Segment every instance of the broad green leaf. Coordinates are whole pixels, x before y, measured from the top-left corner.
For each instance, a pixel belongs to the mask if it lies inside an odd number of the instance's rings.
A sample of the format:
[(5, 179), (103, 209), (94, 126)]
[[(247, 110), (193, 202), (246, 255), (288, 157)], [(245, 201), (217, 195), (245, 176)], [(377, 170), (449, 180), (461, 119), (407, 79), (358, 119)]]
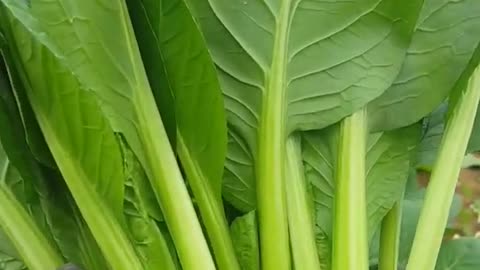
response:
[(54, 54), (40, 43), (36, 42), (35, 37), (20, 23), (3, 8), (2, 20), (8, 27), (9, 49), (13, 60), (11, 68), (17, 70), (22, 79), (28, 97), (43, 133), (64, 178), (82, 214), (93, 233), (110, 265), (116, 269), (140, 269), (140, 264), (122, 228), (122, 215), (124, 192), (121, 154), (114, 134), (100, 110), (93, 95), (84, 90), (82, 86), (60, 62)]
[[(224, 214), (221, 194), (223, 169), (227, 140), (227, 134), (222, 95), (219, 85), (214, 65), (211, 59), (202, 36), (183, 0), (136, 0), (127, 2), (149, 80), (164, 118), (171, 121), (171, 114), (175, 114), (174, 125), (176, 148), (190, 186), (192, 190), (219, 269), (235, 270), (239, 268), (230, 239), (228, 226)], [(167, 97), (173, 94), (173, 101)]]
[[(418, 9), (419, 1), (402, 4), (402, 9), (396, 13), (390, 8), (396, 1), (359, 1), (335, 3), (293, 1), (296, 6), (287, 12), (292, 18), (290, 35), (285, 42), (290, 45), (286, 65), (288, 84), (286, 96), (289, 104), (288, 115), (289, 130), (321, 128), (339, 120), (381, 93), (393, 78), (398, 70), (405, 45), (409, 40), (407, 28), (412, 27), (415, 20), (415, 8)], [(256, 157), (256, 142), (258, 123), (262, 110), (262, 93), (272, 72), (269, 67), (273, 57), (273, 37), (275, 33), (275, 19), (278, 15), (279, 0), (263, 5), (257, 2), (212, 0), (209, 8), (206, 1), (192, 1), (192, 8), (201, 25), (218, 68), (222, 86), (225, 95), (229, 121), (236, 133), (253, 157)], [(240, 146), (231, 144), (228, 149), (227, 157), (238, 156)], [(237, 173), (235, 177), (244, 182), (249, 181), (248, 173), (243, 174)], [(393, 37), (400, 39), (401, 45), (391, 49)], [(243, 170), (227, 163), (227, 170), (233, 171)], [(393, 22), (398, 15), (409, 22)], [(232, 196), (226, 198), (235, 205), (239, 204)], [(317, 24), (322, 27), (304, 27), (304, 25)], [(362, 92), (362, 95), (355, 95), (356, 91)], [(232, 189), (230, 185), (226, 185), (226, 189)], [(385, 11), (385, 17), (380, 15)], [(388, 68), (381, 68), (391, 64)], [(246, 207), (240, 204), (241, 209)], [(321, 82), (321, 88), (317, 82)]]
[[(170, 31), (165, 32), (164, 25), (169, 18), (178, 16), (178, 10), (184, 10), (180, 1), (134, 0), (126, 0), (132, 22), (141, 53), (146, 73), (165, 127), (173, 146), (176, 142), (177, 124), (175, 120), (175, 109), (174, 86), (178, 86), (178, 82), (173, 82), (169, 73), (167, 73), (168, 66), (167, 57), (173, 54), (165, 55), (163, 48), (168, 44), (172, 43), (174, 44), (181, 40), (181, 46), (173, 55), (185, 58), (186, 54), (179, 50), (183, 47), (187, 49), (185, 37), (191, 36), (187, 32), (182, 35), (171, 30), (183, 29), (189, 24), (175, 22)], [(178, 61), (175, 66), (181, 69), (181, 72), (188, 72), (187, 66), (184, 66), (183, 61)], [(166, 17), (164, 14), (168, 12), (177, 14)]]
[(121, 137), (119, 139), (122, 150), (124, 163), (125, 183), (125, 192), (124, 213), (131, 237), (143, 263), (147, 269), (156, 269), (175, 270), (176, 268), (163, 233), (157, 225), (155, 218), (150, 213), (161, 214), (159, 209), (151, 209), (156, 205), (156, 201), (144, 171), (134, 154), (128, 147)]
[[(283, 167), (286, 137), (291, 131), (323, 128), (338, 121), (363, 107), (367, 103), (382, 94), (390, 85), (400, 68), (420, 6), (420, 1), (411, 1), (398, 5), (396, 0), (335, 2), (290, 0), (284, 1), (210, 0), (206, 1), (188, 1), (202, 29), (217, 67), (224, 95), (228, 121), (231, 127), (246, 144), (255, 164), (258, 207), (262, 253), (262, 263), (265, 269), (283, 267), (288, 269), (288, 232), (283, 197), (284, 171), (276, 169)], [(281, 259), (274, 262), (275, 253)]]
[(75, 0), (61, 0), (47, 1), (37, 0), (27, 3), (14, 0), (1, 0), (5, 6), (19, 22), (29, 31), (35, 41), (43, 45), (48, 52), (57, 57), (60, 63), (82, 87), (82, 91), (91, 91), (100, 108), (113, 130), (122, 134), (144, 168), (154, 190), (185, 267), (203, 267), (207, 269), (215, 268), (209, 250), (180, 171), (150, 88), (124, 0), (116, 0), (110, 1), (86, 0), (79, 2)]
[[(480, 3), (475, 0), (456, 1), (440, 0), (425, 0), (416, 28), (414, 35), (400, 73), (393, 84), (384, 94), (369, 105), (369, 111), (373, 130), (393, 129), (413, 124), (435, 109), (448, 96), (450, 91), (458, 84), (466, 81), (480, 59), (476, 50), (480, 40), (480, 18), (478, 14), (480, 10)], [(473, 65), (466, 69), (470, 61)]]
[(435, 269), (438, 270), (447, 270), (451, 269), (458, 270), (474, 270), (480, 268), (480, 239), (472, 238), (464, 238), (460, 239), (449, 241), (443, 244), (438, 257), (437, 262)]
[(240, 266), (242, 270), (259, 270), (260, 268), (259, 246), (258, 239), (258, 232), (256, 216), (255, 210), (237, 218), (233, 222), (231, 226), (231, 232), (232, 238), (237, 256), (239, 260)]
[[(253, 1), (239, 1), (211, 0), (209, 1), (191, 1), (192, 9), (201, 25), (218, 68), (229, 114), (229, 121), (247, 142), (250, 148), (254, 149), (258, 123), (265, 105), (262, 105), (262, 92), (270, 90), (268, 82), (279, 79), (285, 84), (277, 89), (272, 89), (276, 95), (284, 95), (288, 105), (285, 109), (288, 130), (321, 128), (335, 122), (348, 115), (382, 93), (390, 83), (399, 70), (403, 56), (410, 39), (410, 33), (414, 25), (421, 1), (412, 1), (400, 4), (396, 1), (386, 0), (378, 1), (321, 2), (299, 1), (268, 1), (264, 3)], [(275, 63), (282, 67), (274, 67)]]

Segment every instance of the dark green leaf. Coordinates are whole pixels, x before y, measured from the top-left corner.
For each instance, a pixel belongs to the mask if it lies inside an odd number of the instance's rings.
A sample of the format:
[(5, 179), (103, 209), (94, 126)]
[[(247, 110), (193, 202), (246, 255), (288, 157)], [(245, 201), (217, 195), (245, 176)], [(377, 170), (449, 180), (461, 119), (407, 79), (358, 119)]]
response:
[[(178, 14), (178, 10), (184, 9), (184, 7), (173, 7), (177, 14), (167, 17), (164, 15), (164, 11), (172, 9), (172, 3), (176, 3), (182, 6), (181, 1), (131, 0), (126, 0), (132, 22), (139, 45), (146, 73), (164, 124), (172, 145), (176, 143), (177, 124), (175, 120), (175, 109), (174, 86), (178, 86), (178, 82), (173, 82), (167, 71), (171, 62), (173, 56), (184, 58), (188, 56), (180, 50), (182, 48), (188, 48), (186, 43), (185, 36), (189, 36), (189, 32), (182, 35), (178, 35), (174, 30), (185, 28), (185, 23), (178, 20), (172, 25), (172, 30), (165, 31), (165, 23), (168, 23), (168, 19)], [(180, 43), (180, 49), (174, 53), (162, 50), (170, 43)], [(188, 72), (189, 69), (178, 59), (176, 67), (180, 67), (181, 72)]]
[(416, 28), (415, 32), (401, 71), (394, 83), (384, 94), (369, 105), (369, 111), (373, 130), (393, 129), (413, 124), (418, 121), (439, 106), (445, 99), (456, 85), (465, 83), (480, 59), (475, 51), (480, 41), (480, 3), (475, 0), (454, 1), (438, 0), (425, 0)]

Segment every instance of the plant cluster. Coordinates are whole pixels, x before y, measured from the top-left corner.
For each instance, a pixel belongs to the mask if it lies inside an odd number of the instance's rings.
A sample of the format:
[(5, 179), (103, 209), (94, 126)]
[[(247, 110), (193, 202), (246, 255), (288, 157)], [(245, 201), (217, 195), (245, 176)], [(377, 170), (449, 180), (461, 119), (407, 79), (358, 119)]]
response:
[[(480, 239), (466, 238), (444, 241), (444, 233), (455, 210), (454, 191), (465, 154), (480, 150), (480, 117), (476, 118), (480, 95), (480, 2), (476, 0), (327, 0), (0, 0), (0, 270), (53, 270), (70, 262), (86, 270), (261, 270), (398, 270), (480, 269)], [(416, 169), (431, 171), (431, 178), (426, 190), (417, 186), (415, 174)]]

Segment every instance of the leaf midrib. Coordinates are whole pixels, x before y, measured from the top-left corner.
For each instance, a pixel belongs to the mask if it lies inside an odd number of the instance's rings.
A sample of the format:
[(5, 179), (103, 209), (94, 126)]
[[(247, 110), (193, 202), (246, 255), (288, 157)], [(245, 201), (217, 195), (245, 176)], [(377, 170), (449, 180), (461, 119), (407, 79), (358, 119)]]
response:
[[(275, 122), (280, 125), (274, 125), (282, 128), (281, 132), (284, 133), (286, 124), (286, 79), (288, 60), (287, 56), (288, 52), (288, 42), (290, 26), (291, 2), (293, 0), (283, 0), (280, 9), (280, 13), (276, 21), (275, 39), (274, 40), (272, 56), (272, 62), (270, 66), (270, 72), (265, 74), (265, 88), (262, 112), (261, 117), (266, 127), (268, 122)], [(265, 126), (261, 124), (260, 129)], [(264, 133), (259, 130), (259, 134)]]

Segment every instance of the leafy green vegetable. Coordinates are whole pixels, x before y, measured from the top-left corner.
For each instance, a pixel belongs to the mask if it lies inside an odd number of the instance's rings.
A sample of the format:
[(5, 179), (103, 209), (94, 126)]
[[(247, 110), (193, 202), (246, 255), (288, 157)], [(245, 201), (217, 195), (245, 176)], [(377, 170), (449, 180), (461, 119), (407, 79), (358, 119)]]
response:
[[(320, 270), (477, 269), (477, 240), (441, 241), (461, 203), (453, 194), (464, 154), (479, 150), (477, 124), (480, 95), (477, 84), (480, 55), (480, 5), (474, 0), (364, 0), (342, 1), (279, 0), (255, 1), (245, 0), (0, 0), (0, 259), (0, 269), (54, 269), (66, 262), (84, 269), (139, 270), (143, 269), (188, 270)], [(427, 194), (419, 189), (415, 173), (418, 169), (432, 172)]]
[(108, 262), (114, 269), (142, 269), (130, 243), (121, 226), (124, 190), (122, 181), (117, 180), (123, 178), (121, 167), (121, 157), (119, 148), (112, 131), (100, 111), (92, 95), (82, 90), (78, 81), (63, 67), (52, 53), (41, 44), (36, 42), (30, 32), (4, 9), (2, 17), (10, 37), (9, 52), (12, 56), (11, 68), (13, 72), (17, 71), (22, 80), (27, 94), (45, 138), (72, 195)]
[(3, 4), (12, 14), (29, 32), (33, 39), (44, 46), (45, 50), (54, 55), (67, 72), (82, 86), (82, 92), (93, 91), (92, 96), (114, 131), (121, 133), (143, 166), (155, 192), (176, 246), (184, 268), (189, 269), (197, 267), (204, 269), (214, 269), (214, 264), (172, 150), (146, 76), (124, 0), (106, 1), (89, 0), (80, 2), (69, 0), (56, 0), (52, 2), (36, 1), (31, 4), (9, 0), (2, 0)]
[[(168, 118), (174, 110), (176, 129), (176, 149), (197, 203), (219, 268), (231, 270), (239, 269), (230, 238), (228, 225), (224, 215), (221, 194), (223, 167), (226, 149), (226, 128), (222, 96), (213, 63), (200, 33), (183, 0), (158, 1), (144, 0), (142, 1), (127, 1), (149, 79), (161, 110), (170, 109), (163, 119)], [(174, 104), (165, 104), (169, 99), (161, 98), (173, 94)]]
[(270, 1), (264, 4), (252, 1), (239, 1), (211, 0), (207, 1), (190, 1), (193, 13), (201, 25), (213, 57), (217, 65), (221, 84), (224, 91), (228, 120), (232, 128), (245, 143), (249, 152), (255, 161), (257, 196), (262, 252), (262, 264), (264, 269), (287, 269), (289, 264), (287, 226), (284, 196), (284, 173), (282, 168), (285, 156), (285, 139), (290, 132), (297, 130), (319, 129), (334, 123), (364, 106), (368, 102), (380, 95), (391, 83), (399, 70), (421, 1), (410, 1), (398, 8), (395, 1), (360, 1), (331, 3), (327, 2), (292, 1)]

